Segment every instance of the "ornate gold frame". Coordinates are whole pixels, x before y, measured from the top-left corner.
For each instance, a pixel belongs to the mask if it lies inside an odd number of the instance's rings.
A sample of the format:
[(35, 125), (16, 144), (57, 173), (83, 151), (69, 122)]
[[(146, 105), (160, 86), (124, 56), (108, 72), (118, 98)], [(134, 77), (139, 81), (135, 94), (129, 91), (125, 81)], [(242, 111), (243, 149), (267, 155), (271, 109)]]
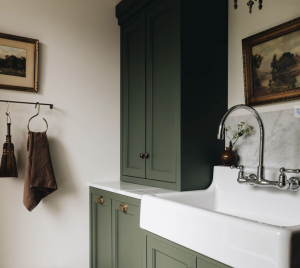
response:
[(292, 89), (287, 91), (270, 94), (266, 96), (261, 96), (255, 97), (254, 94), (253, 82), (252, 63), (252, 47), (266, 42), (271, 40), (300, 30), (300, 18), (298, 18), (293, 20), (257, 34), (242, 40), (243, 50), (243, 57), (244, 79), (245, 101), (246, 105), (253, 105), (251, 106), (266, 104), (275, 103), (293, 100), (300, 99), (300, 88)]
[(34, 62), (34, 87), (25, 87), (6, 85), (0, 84), (0, 89), (16, 90), (20, 91), (33, 92), (38, 92), (38, 72), (39, 52), (39, 41), (40, 40), (23, 37), (11, 35), (3, 33), (0, 33), (0, 38), (12, 40), (17, 41), (34, 44), (35, 45)]

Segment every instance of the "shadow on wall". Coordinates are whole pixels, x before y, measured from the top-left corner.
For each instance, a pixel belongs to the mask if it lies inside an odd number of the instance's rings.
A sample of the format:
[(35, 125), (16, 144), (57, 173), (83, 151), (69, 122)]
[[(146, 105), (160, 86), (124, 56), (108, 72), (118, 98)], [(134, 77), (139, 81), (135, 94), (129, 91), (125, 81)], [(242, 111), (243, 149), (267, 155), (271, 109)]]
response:
[[(68, 159), (66, 154), (64, 145), (56, 138), (48, 138), (50, 147), (50, 152), (55, 175), (58, 187), (58, 190), (48, 196), (41, 201), (44, 205), (47, 210), (55, 213), (59, 213), (59, 208), (63, 198), (65, 198), (70, 195), (76, 195), (76, 189), (74, 181), (72, 181), (73, 176)], [(12, 179), (17, 180), (20, 184), (24, 185), (24, 179), (26, 166), (27, 154), (25, 159), (23, 150), (18, 150), (16, 153), (18, 169), (19, 173), (19, 178), (9, 178)], [(25, 134), (21, 144), (27, 144), (27, 138)], [(33, 212), (39, 208), (38, 205)], [(23, 199), (23, 193), (22, 196)]]

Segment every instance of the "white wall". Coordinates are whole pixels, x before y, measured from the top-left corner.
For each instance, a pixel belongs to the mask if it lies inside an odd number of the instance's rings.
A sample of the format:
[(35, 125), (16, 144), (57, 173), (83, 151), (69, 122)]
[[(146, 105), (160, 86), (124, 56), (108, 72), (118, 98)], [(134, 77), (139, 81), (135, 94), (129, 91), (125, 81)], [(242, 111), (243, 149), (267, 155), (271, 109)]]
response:
[[(42, 117), (46, 118), (49, 124), (48, 136), (50, 143), (52, 158), (59, 190), (48, 197), (30, 214), (22, 204), (24, 175), (27, 153), (26, 148), (27, 132), (26, 127), (28, 119), (37, 112), (33, 106), (11, 104), (12, 130), (12, 137), (18, 162), (19, 178), (0, 178), (0, 268), (84, 268), (89, 266), (89, 230), (88, 193), (87, 182), (97, 180), (119, 180), (120, 119), (119, 66), (119, 29), (114, 11), (116, 0), (1, 0), (0, 15), (0, 32), (40, 39), (40, 85), (38, 94), (13, 91), (0, 90), (0, 99), (54, 103), (55, 109), (51, 110), (42, 106), (40, 117), (33, 120), (32, 130), (43, 131), (45, 126)], [(0, 104), (0, 144), (4, 143), (6, 132), (5, 104)]]
[[(239, 6), (236, 11), (233, 7), (233, 1), (229, 0), (229, 5), (229, 79), (228, 106), (229, 108), (237, 104), (245, 104), (244, 95), (243, 68), (242, 53), (242, 39), (283, 23), (296, 18), (300, 16), (300, 0), (265, 0), (263, 4), (263, 9), (259, 12), (257, 2), (254, 4), (252, 14), (249, 14), (248, 7), (245, 1), (238, 0)], [(264, 105), (255, 107), (259, 112), (263, 112), (290, 109), (294, 107), (294, 105), (300, 105), (300, 100), (297, 101), (293, 101), (276, 104)], [(235, 114), (247, 114), (247, 111), (238, 110)]]

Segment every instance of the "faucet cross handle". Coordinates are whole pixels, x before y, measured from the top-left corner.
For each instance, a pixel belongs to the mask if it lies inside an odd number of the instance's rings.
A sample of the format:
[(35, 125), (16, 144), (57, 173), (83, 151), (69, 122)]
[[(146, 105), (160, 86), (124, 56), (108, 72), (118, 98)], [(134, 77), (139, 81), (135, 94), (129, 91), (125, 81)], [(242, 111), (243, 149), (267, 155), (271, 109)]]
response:
[(283, 166), (281, 169), (280, 167), (280, 172), (281, 174), (288, 173), (297, 173), (295, 174), (300, 173), (300, 169), (285, 169)]
[(234, 169), (239, 169), (240, 171), (244, 171), (245, 167), (242, 165), (236, 167), (236, 166), (233, 165), (229, 168)]
[(237, 166), (237, 167), (233, 165), (234, 166), (229, 167), (232, 169), (239, 169), (238, 178), (239, 179), (244, 179), (244, 171), (245, 167), (243, 165)]

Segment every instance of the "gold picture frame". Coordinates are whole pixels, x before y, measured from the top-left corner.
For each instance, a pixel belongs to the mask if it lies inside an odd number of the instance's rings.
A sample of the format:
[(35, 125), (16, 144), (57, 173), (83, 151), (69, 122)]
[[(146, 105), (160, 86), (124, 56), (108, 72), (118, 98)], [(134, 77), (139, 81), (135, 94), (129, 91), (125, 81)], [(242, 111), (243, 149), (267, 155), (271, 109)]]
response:
[(282, 102), (293, 100), (300, 99), (300, 18), (298, 18), (247, 38), (242, 40), (243, 50), (244, 87), (245, 93), (245, 103), (252, 106), (266, 104)]
[(0, 33), (0, 89), (15, 90), (29, 92), (38, 92), (38, 73), (39, 51), (39, 40), (35, 39), (11, 35), (9, 34)]

